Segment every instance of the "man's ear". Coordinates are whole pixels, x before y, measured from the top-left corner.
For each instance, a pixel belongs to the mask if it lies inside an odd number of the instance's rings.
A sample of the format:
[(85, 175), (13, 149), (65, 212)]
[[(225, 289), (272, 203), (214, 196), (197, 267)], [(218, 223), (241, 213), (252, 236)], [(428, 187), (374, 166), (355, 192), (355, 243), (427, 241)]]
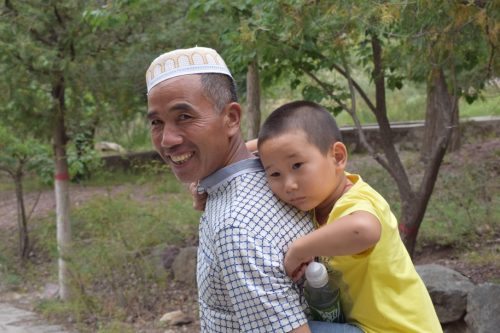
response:
[(348, 155), (346, 146), (341, 142), (337, 141), (331, 145), (330, 150), (329, 152), (332, 157), (334, 160), (336, 167), (340, 167), (340, 168), (344, 169), (347, 163), (347, 161)]
[(229, 132), (229, 136), (233, 136), (237, 134), (240, 130), (241, 118), (241, 114), (242, 112), (241, 107), (238, 103), (234, 102), (227, 104), (223, 112), (224, 112), (224, 116), (225, 126), (228, 128)]

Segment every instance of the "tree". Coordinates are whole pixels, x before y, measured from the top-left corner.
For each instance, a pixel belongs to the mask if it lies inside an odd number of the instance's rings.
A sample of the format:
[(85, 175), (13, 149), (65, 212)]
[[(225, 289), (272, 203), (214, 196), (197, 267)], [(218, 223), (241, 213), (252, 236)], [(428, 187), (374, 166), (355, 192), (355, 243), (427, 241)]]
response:
[(208, 45), (217, 49), (220, 44), (220, 51), (238, 83), (241, 77), (245, 77), (245, 88), (240, 95), (246, 99), (245, 118), (246, 135), (247, 139), (253, 139), (258, 136), (261, 120), (261, 84), (268, 86), (270, 81), (266, 74), (262, 75), (259, 63), (260, 53), (265, 51), (267, 42), (265, 35), (261, 35), (258, 27), (254, 26), (251, 18), (258, 15), (263, 10), (262, 1), (254, 0), (239, 2), (208, 0), (197, 0), (190, 7), (190, 17), (193, 22), (199, 22), (204, 20), (208, 17), (217, 18), (214, 20), (224, 22), (224, 26), (214, 26), (220, 30), (220, 40)]
[(0, 170), (8, 174), (14, 183), (17, 202), (17, 213), (19, 240), (19, 254), (23, 261), (28, 258), (30, 250), (30, 244), (28, 226), (29, 214), (27, 214), (24, 200), (23, 181), (26, 172), (31, 169), (37, 164), (34, 157), (38, 155), (44, 147), (31, 137), (21, 138), (18, 134), (14, 133), (6, 127), (0, 125)]
[[(294, 88), (302, 84), (304, 98), (323, 103), (334, 112), (347, 111), (353, 117), (362, 142), (374, 158), (389, 173), (396, 183), (401, 201), (400, 231), (409, 253), (413, 254), (417, 235), (447, 147), (451, 136), (451, 121), (456, 118), (457, 102), (460, 90), (456, 80), (465, 68), (457, 66), (452, 62), (448, 68), (442, 61), (440, 48), (444, 42), (451, 43), (456, 48), (461, 47), (453, 41), (454, 34), (441, 36), (445, 41), (435, 44), (431, 37), (441, 33), (439, 21), (425, 21), (427, 11), (419, 12), (427, 2), (405, 3), (369, 2), (328, 2), (306, 3), (282, 0), (267, 4), (259, 17), (252, 17), (253, 24), (261, 29), (273, 43), (264, 54), (262, 61), (277, 73), (294, 72), (297, 78), (291, 82)], [(400, 88), (404, 80), (415, 79), (415, 68), (406, 66), (408, 59), (419, 59), (418, 74), (428, 80), (428, 112), (432, 114), (440, 113), (445, 122), (433, 147), (424, 147), (427, 158), (423, 178), (410, 181), (405, 167), (393, 142), (393, 134), (389, 120), (386, 99), (386, 90)], [(375, 116), (379, 126), (380, 142), (380, 151), (365, 140), (357, 114), (358, 97)], [(354, 69), (367, 71), (373, 83), (374, 97), (359, 84), (353, 74)], [(477, 64), (482, 65), (492, 62), (491, 58), (478, 57)], [(484, 32), (476, 34), (476, 43), (478, 38), (496, 40)], [(445, 13), (448, 4), (435, 3), (438, 8)], [(414, 54), (401, 59), (407, 50), (412, 50)], [(450, 73), (452, 85), (446, 81), (446, 73)], [(406, 29), (410, 25), (418, 33), (411, 33)], [(427, 51), (437, 56), (427, 59)], [(490, 43), (490, 53), (494, 51), (495, 44)], [(485, 10), (491, 9), (492, 4), (487, 4)], [(485, 11), (482, 15), (488, 16), (491, 12)], [(466, 3), (453, 6), (470, 6)], [(458, 34), (466, 33), (459, 29)], [(412, 26), (416, 21), (420, 25)], [(433, 63), (437, 58), (441, 61)]]
[[(2, 9), (0, 30), (2, 31), (0, 44), (3, 51), (2, 58), (5, 62), (6, 77), (13, 78), (7, 85), (12, 90), (35, 84), (38, 90), (26, 90), (29, 100), (36, 103), (16, 110), (19, 114), (17, 118), (30, 124), (36, 118), (44, 119), (43, 126), (35, 126), (40, 135), (39, 139), (44, 140), (51, 139), (53, 146), (58, 248), (59, 252), (59, 292), (62, 299), (67, 300), (70, 296), (67, 262), (71, 238), (69, 215), (69, 178), (67, 144), (71, 138), (68, 132), (68, 125), (80, 124), (86, 114), (78, 114), (78, 108), (70, 109), (69, 106), (79, 106), (79, 96), (86, 96), (85, 91), (91, 91), (92, 81), (100, 77), (90, 77), (97, 71), (88, 69), (97, 66), (95, 59), (106, 51), (115, 46), (110, 40), (125, 40), (129, 33), (127, 26), (127, 12), (114, 17), (114, 25), (106, 26), (104, 30), (113, 27), (121, 27), (114, 33), (96, 35), (96, 22), (92, 20), (94, 15), (98, 15), (101, 5), (84, 1), (76, 2), (42, 1), (35, 0), (28, 2), (12, 3), (6, 0)], [(22, 104), (19, 100), (14, 99), (16, 105)], [(34, 98), (42, 93), (44, 98)], [(22, 97), (16, 93), (12, 97)], [(116, 66), (109, 69), (116, 71)], [(72, 130), (72, 134), (78, 131)]]

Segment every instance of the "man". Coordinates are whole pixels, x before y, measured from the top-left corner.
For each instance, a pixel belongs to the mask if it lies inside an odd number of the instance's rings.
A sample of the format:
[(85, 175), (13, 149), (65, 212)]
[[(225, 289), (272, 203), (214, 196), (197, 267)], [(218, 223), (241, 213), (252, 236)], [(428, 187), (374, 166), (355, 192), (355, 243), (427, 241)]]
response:
[(222, 58), (213, 49), (197, 47), (165, 53), (153, 61), (146, 74), (148, 93), (148, 117), (154, 146), (179, 180), (186, 183), (199, 182), (200, 188), (208, 193), (205, 211), (200, 221), (197, 278), (199, 293), (201, 332), (310, 332), (298, 292), (284, 272), (283, 259), (289, 243), (313, 230), (310, 216), (286, 205), (274, 196), (268, 187), (260, 161), (247, 151), (240, 129), (241, 108), (237, 101), (234, 81)]

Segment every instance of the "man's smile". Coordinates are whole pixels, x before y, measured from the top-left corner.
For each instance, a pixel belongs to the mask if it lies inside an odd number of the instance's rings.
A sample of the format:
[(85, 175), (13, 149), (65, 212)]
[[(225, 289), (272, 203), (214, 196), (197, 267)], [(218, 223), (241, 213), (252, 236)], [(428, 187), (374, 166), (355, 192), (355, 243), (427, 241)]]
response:
[(194, 154), (194, 152), (187, 152), (189, 153), (185, 153), (176, 155), (170, 155), (168, 156), (173, 163), (177, 165), (181, 165), (188, 161)]

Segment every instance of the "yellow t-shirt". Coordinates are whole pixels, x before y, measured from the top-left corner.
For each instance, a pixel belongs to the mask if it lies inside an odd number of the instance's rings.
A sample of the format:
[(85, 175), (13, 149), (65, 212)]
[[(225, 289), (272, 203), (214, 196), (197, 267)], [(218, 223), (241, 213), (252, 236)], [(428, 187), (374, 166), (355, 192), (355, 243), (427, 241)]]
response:
[(366, 211), (376, 216), (380, 222), (382, 228), (381, 237), (377, 244), (372, 248), (356, 255), (324, 258), (332, 280), (341, 289), (341, 301), (344, 313), (349, 322), (354, 322), (366, 332), (402, 332), (406, 333), (415, 332), (429, 333), (443, 332), (426, 287), (419, 276), (399, 235), (397, 221), (385, 199), (357, 175), (345, 173), (354, 184), (335, 204), (329, 216), (327, 223), (333, 223), (340, 218), (356, 211)]

